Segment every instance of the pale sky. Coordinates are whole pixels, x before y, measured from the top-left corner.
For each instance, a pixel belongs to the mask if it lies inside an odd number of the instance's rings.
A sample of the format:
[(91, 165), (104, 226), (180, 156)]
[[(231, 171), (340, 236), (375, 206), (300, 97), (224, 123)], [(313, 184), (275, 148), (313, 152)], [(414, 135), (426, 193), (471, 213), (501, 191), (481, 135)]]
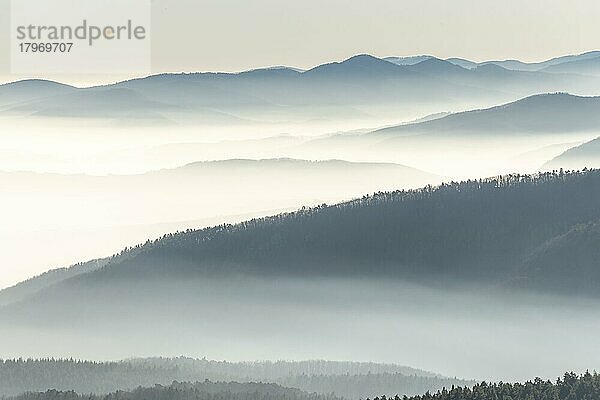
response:
[[(443, 58), (460, 57), (476, 60), (516, 58), (526, 61), (535, 61), (566, 54), (579, 53), (599, 48), (600, 28), (600, 2), (596, 0), (389, 0), (308, 0), (298, 1), (276, 0), (152, 0), (153, 12), (152, 40), (153, 44), (153, 72), (206, 71), (236, 71), (271, 65), (287, 65), (305, 68), (333, 60), (340, 60), (359, 53), (368, 53), (379, 56), (430, 54)], [(7, 81), (18, 77), (9, 75), (7, 41), (0, 41), (0, 79)], [(8, 0), (0, 0), (0, 25), (6, 33), (9, 25)]]

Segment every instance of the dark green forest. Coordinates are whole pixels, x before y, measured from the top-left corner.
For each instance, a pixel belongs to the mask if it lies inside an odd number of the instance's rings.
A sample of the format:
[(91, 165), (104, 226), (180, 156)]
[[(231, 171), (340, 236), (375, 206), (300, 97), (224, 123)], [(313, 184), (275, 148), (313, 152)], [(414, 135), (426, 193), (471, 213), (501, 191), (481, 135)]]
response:
[(88, 393), (104, 394), (118, 390), (132, 389), (140, 386), (147, 387), (156, 384), (167, 385), (174, 381), (196, 382), (208, 379), (212, 381), (261, 382), (272, 382), (288, 387), (324, 394), (332, 393), (348, 398), (357, 399), (378, 393), (383, 390), (410, 395), (439, 389), (453, 385), (469, 385), (475, 382), (441, 377), (428, 372), (398, 365), (354, 362), (310, 361), (290, 362), (241, 362), (237, 363), (180, 357), (172, 359), (168, 358), (136, 359), (118, 362), (100, 362), (46, 359), (38, 360), (0, 360), (0, 395), (17, 395), (28, 391), (41, 392), (50, 389)]
[(368, 374), (352, 375), (348, 374), (338, 375), (302, 375), (285, 378), (277, 381), (282, 385), (301, 389), (310, 392), (315, 392), (323, 394), (331, 393), (349, 399), (363, 399), (377, 393), (401, 393), (407, 395), (412, 395), (431, 391), (430, 387), (450, 387), (454, 385), (466, 385), (475, 383), (457, 379), (417, 376), (408, 376), (396, 373), (384, 373), (380, 374)]
[[(275, 384), (249, 383), (214, 383), (206, 381), (196, 384), (175, 382), (167, 386), (158, 385), (148, 388), (140, 388), (130, 391), (119, 391), (105, 395), (80, 395), (73, 391), (62, 392), (56, 390), (34, 393), (27, 393), (11, 398), (15, 400), (285, 400), (336, 400), (340, 398), (333, 395), (309, 394), (300, 390), (285, 388)], [(524, 383), (481, 383), (471, 387), (451, 387), (442, 389), (434, 393), (427, 392), (424, 394), (410, 397), (397, 395), (376, 397), (372, 400), (567, 400), (597, 400), (600, 396), (600, 375), (587, 372), (580, 376), (569, 372), (554, 382), (537, 379)]]
[[(538, 379), (524, 383), (481, 383), (471, 388), (453, 387), (439, 391), (433, 394), (429, 393), (411, 397), (394, 396), (393, 400), (513, 400), (595, 400), (600, 399), (600, 375), (587, 372), (580, 376), (574, 373), (566, 373), (563, 378), (554, 382)], [(375, 398), (372, 400), (392, 400), (385, 396)]]
[(140, 388), (130, 391), (119, 391), (104, 395), (94, 395), (90, 394), (80, 395), (73, 391), (65, 391), (50, 390), (43, 392), (22, 394), (11, 399), (20, 400), (337, 400), (336, 396), (311, 394), (295, 389), (285, 388), (275, 384), (251, 383), (215, 383), (207, 381), (202, 383), (182, 383), (174, 382), (168, 386), (156, 385), (149, 388)]

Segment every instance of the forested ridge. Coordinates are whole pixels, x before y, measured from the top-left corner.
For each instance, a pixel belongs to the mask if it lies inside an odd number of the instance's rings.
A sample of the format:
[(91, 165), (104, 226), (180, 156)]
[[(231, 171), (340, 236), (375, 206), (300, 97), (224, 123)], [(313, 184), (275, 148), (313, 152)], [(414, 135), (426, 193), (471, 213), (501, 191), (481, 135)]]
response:
[(283, 386), (324, 394), (332, 393), (348, 398), (356, 399), (379, 393), (380, 388), (405, 394), (415, 394), (452, 385), (467, 385), (475, 382), (443, 377), (432, 373), (398, 365), (370, 363), (321, 361), (231, 362), (179, 357), (175, 358), (159, 358), (137, 359), (115, 362), (101, 362), (55, 359), (0, 360), (0, 395), (15, 395), (30, 391), (41, 392), (52, 389), (82, 393), (106, 394), (118, 390), (132, 389), (140, 386), (147, 387), (156, 384), (167, 385), (173, 381), (190, 382), (209, 380), (231, 382), (273, 382)]
[(108, 261), (107, 259), (99, 259), (74, 265), (67, 268), (54, 269), (36, 276), (0, 291), (0, 307), (24, 299), (40, 290), (80, 274), (94, 271), (106, 265)]
[[(471, 388), (454, 387), (436, 392), (411, 397), (403, 396), (394, 396), (393, 400), (513, 400), (596, 400), (600, 398), (600, 374), (587, 372), (580, 376), (574, 373), (568, 373), (555, 382), (538, 379), (524, 383), (488, 383), (484, 382)], [(386, 396), (373, 398), (373, 400), (389, 400)]]
[(397, 373), (389, 373), (373, 374), (369, 373), (356, 375), (345, 374), (341, 375), (309, 375), (291, 376), (277, 381), (287, 387), (295, 387), (310, 392), (325, 393), (333, 393), (348, 399), (363, 399), (377, 393), (385, 392), (396, 393), (398, 388), (402, 388), (402, 393), (406, 395), (413, 395), (430, 391), (432, 387), (442, 388), (460, 385), (471, 385), (475, 382), (453, 378), (430, 377), (413, 375), (409, 376)]
[(32, 392), (9, 398), (17, 400), (284, 400), (337, 400), (338, 398), (332, 395), (320, 395), (303, 392), (297, 389), (285, 388), (275, 384), (223, 382), (212, 382), (206, 381), (202, 383), (184, 383), (174, 382), (168, 386), (157, 385), (147, 388), (138, 388), (131, 391), (117, 391), (106, 395), (78, 394), (73, 391), (65, 391), (50, 390), (43, 392)]
[[(81, 276), (82, 282), (88, 279), (126, 278), (149, 274), (185, 275), (242, 273), (253, 275), (384, 276), (432, 283), (456, 280), (480, 281), (538, 287), (544, 290), (555, 290), (558, 285), (566, 291), (577, 292), (580, 279), (569, 274), (569, 265), (551, 269), (549, 274), (534, 273), (526, 268), (527, 259), (550, 241), (579, 225), (600, 221), (600, 170), (587, 170), (579, 172), (558, 171), (531, 175), (511, 175), (485, 179), (455, 182), (414, 190), (379, 193), (337, 205), (316, 207), (247, 222), (167, 235), (135, 249), (136, 255), (109, 264), (98, 272)], [(600, 271), (594, 258), (581, 253), (587, 281), (600, 282)]]
[[(600, 281), (600, 267), (596, 249), (600, 247), (600, 236), (595, 228), (600, 221), (600, 170), (587, 170), (572, 172), (563, 170), (532, 175), (516, 174), (492, 178), (447, 183), (434, 187), (378, 193), (336, 205), (325, 205), (239, 223), (170, 234), (123, 251), (102, 261), (102, 268), (51, 283), (55, 292), (69, 296), (70, 289), (85, 290), (90, 286), (134, 281), (141, 286), (146, 278), (162, 282), (184, 279), (245, 275), (259, 278), (286, 277), (351, 277), (375, 279), (388, 278), (435, 286), (472, 284), (556, 293), (597, 296), (596, 288)], [(28, 299), (51, 304), (44, 299), (49, 292), (37, 287), (37, 292)]]
[[(78, 394), (73, 391), (64, 392), (53, 390), (26, 393), (9, 399), (20, 400), (282, 400), (335, 400), (340, 398), (332, 394), (326, 395), (311, 394), (295, 389), (285, 388), (275, 384), (249, 383), (226, 383), (206, 381), (202, 383), (184, 383), (174, 382), (167, 386), (157, 385), (147, 388), (140, 388), (130, 391), (119, 391), (104, 395)], [(587, 372), (580, 376), (574, 373), (568, 373), (554, 382), (538, 378), (524, 383), (489, 383), (483, 382), (472, 387), (448, 387), (433, 393), (428, 392), (415, 396), (387, 396), (376, 397), (372, 400), (515, 400), (595, 400), (600, 398), (600, 375)]]

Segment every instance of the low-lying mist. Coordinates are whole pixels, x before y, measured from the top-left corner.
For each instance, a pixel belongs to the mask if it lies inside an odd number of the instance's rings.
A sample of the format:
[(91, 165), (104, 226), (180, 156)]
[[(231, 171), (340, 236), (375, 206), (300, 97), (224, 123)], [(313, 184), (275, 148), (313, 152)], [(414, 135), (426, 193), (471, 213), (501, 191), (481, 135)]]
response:
[(475, 287), (432, 289), (392, 281), (283, 279), (263, 280), (240, 277), (223, 280), (214, 278), (181, 281), (176, 278), (165, 280), (124, 281), (109, 286), (99, 283), (84, 291), (63, 291), (58, 286), (44, 304), (36, 304), (35, 299), (3, 309), (0, 320), (1, 357), (41, 356), (70, 357), (105, 360), (141, 356), (168, 356), (185, 355), (229, 360), (296, 359), (363, 360), (398, 363), (454, 376), (477, 379), (516, 380), (537, 376), (554, 378), (566, 370), (582, 371), (594, 368), (600, 361), (598, 354), (589, 350), (596, 345), (600, 319), (597, 301), (512, 293)]
[(532, 173), (566, 150), (600, 135), (598, 130), (574, 132), (528, 132), (496, 133), (483, 129), (479, 132), (441, 132), (435, 130), (408, 135), (369, 133), (387, 125), (403, 123), (400, 118), (393, 122), (363, 121), (344, 128), (332, 128), (303, 125), (297, 129), (291, 129), (289, 125), (240, 124), (236, 125), (187, 127), (175, 126), (122, 127), (96, 126), (83, 127), (75, 122), (40, 121), (20, 120), (12, 122), (0, 119), (0, 170), (102, 175), (113, 174), (138, 174), (165, 168), (174, 168), (193, 162), (241, 158), (262, 159), (286, 157), (310, 160), (323, 160), (338, 159), (356, 162), (382, 162), (402, 164), (454, 179), (488, 176), (513, 172)]

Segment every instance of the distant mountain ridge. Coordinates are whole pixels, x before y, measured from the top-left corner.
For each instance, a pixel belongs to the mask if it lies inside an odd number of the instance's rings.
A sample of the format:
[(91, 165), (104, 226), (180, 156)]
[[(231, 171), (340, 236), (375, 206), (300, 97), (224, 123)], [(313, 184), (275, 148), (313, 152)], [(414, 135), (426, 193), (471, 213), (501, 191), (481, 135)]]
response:
[(45, 80), (31, 79), (33, 80), (26, 80), (0, 85), (0, 107), (4, 106), (13, 105), (40, 98), (56, 96), (62, 94), (71, 92), (76, 89), (75, 87), (61, 83)]
[(595, 139), (572, 148), (544, 164), (541, 169), (545, 170), (560, 169), (560, 168), (574, 170), (578, 170), (586, 168), (596, 168), (600, 167), (600, 138)]
[(386, 128), (373, 132), (377, 134), (404, 134), (424, 132), (440, 134), (447, 132), (462, 133), (477, 132), (484, 135), (498, 132), (531, 133), (560, 133), (582, 131), (600, 131), (600, 97), (586, 97), (576, 96), (565, 93), (552, 93), (532, 96), (510, 103), (485, 109), (462, 112), (449, 115), (435, 120), (418, 123)]
[[(319, 108), (335, 109), (335, 115), (356, 118), (368, 116), (370, 105), (383, 105), (399, 111), (417, 104), (429, 107), (432, 113), (438, 111), (430, 105), (439, 103), (461, 106), (465, 104), (503, 102), (538, 93), (561, 91), (584, 94), (596, 93), (600, 86), (600, 77), (586, 76), (579, 73), (554, 73), (511, 69), (500, 63), (466, 64), (424, 56), (402, 60), (391, 58), (382, 59), (366, 54), (361, 54), (342, 61), (320, 65), (305, 71), (284, 67), (266, 68), (236, 73), (161, 74), (97, 87), (77, 88), (52, 82), (31, 80), (0, 85), (0, 116), (83, 118), (110, 119), (128, 123), (151, 121), (179, 125), (198, 124), (249, 123), (257, 110), (268, 111), (269, 118), (322, 118)], [(582, 56), (568, 60), (578, 63)]]
[(598, 76), (600, 73), (600, 52), (598, 52), (594, 58), (577, 59), (572, 61), (565, 62), (560, 64), (551, 65), (542, 69), (542, 71), (546, 72), (559, 73), (573, 73), (585, 75)]
[[(481, 66), (488, 65), (495, 65), (509, 70), (526, 71), (535, 72), (535, 71), (562, 72), (566, 72), (567, 68), (560, 68), (561, 64), (566, 66), (570, 63), (575, 63), (584, 62), (597, 59), (600, 55), (600, 51), (595, 50), (573, 55), (567, 55), (553, 58), (539, 62), (525, 62), (518, 60), (490, 60), (477, 62), (462, 58), (456, 57), (444, 59), (451, 63), (464, 68), (471, 69)], [(422, 55), (420, 56), (394, 57), (386, 57), (384, 59), (399, 65), (413, 65), (425, 60), (437, 58), (430, 55)]]
[(365, 75), (376, 77), (384, 76), (388, 74), (392, 75), (408, 71), (401, 66), (372, 56), (367, 54), (361, 54), (349, 58), (341, 62), (336, 62), (320, 65), (304, 72), (302, 76), (309, 76), (312, 78), (316, 76), (326, 76), (331, 74), (335, 75), (329, 77), (342, 78), (358, 77)]
[(558, 66), (562, 65), (566, 65), (573, 62), (582, 62), (600, 57), (600, 51), (595, 50), (575, 55), (569, 55), (557, 57), (545, 61), (537, 62), (525, 62), (517, 60), (492, 60), (480, 62), (474, 62), (469, 60), (458, 58), (449, 58), (447, 61), (466, 68), (474, 68), (480, 66), (493, 64), (510, 70), (531, 71), (566, 72)]

